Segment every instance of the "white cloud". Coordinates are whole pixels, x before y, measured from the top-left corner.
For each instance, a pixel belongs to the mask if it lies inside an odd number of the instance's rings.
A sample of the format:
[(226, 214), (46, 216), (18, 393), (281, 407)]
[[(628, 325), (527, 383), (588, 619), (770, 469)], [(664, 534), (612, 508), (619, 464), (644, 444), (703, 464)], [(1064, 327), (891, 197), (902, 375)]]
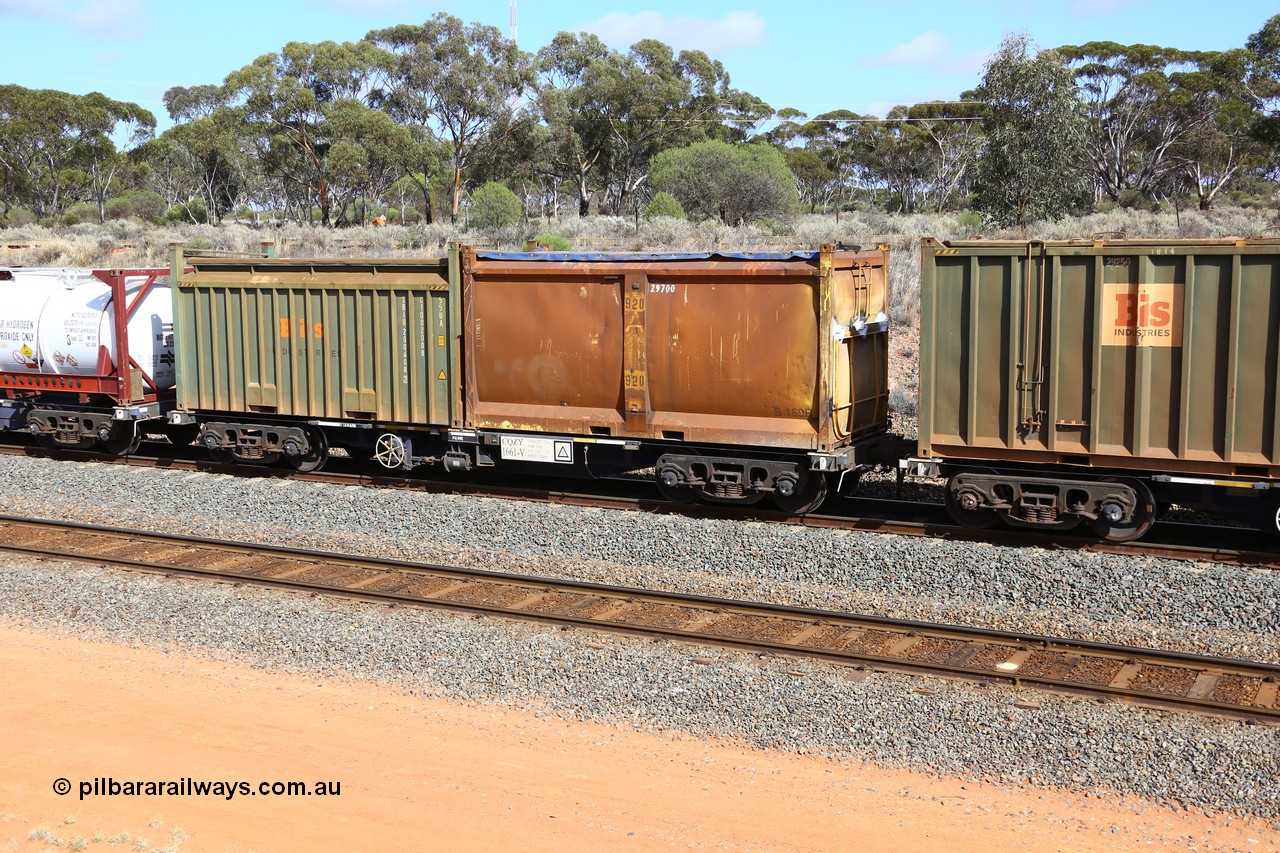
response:
[(992, 52), (987, 50), (964, 53), (958, 53), (950, 39), (931, 29), (879, 55), (861, 60), (858, 65), (869, 68), (898, 67), (915, 67), (939, 74), (968, 76), (981, 73)]
[(863, 60), (861, 64), (868, 67), (903, 66), (935, 66), (953, 54), (952, 43), (948, 38), (931, 29), (906, 42), (900, 44), (877, 56)]
[(119, 38), (139, 35), (147, 20), (146, 11), (143, 0), (56, 0), (0, 0), (0, 16), (22, 17), (49, 22), (96, 34)]
[(929, 30), (906, 42), (892, 48), (883, 54), (868, 61), (871, 66), (921, 65), (932, 65), (951, 52), (951, 41), (935, 31)]
[(669, 18), (656, 11), (649, 10), (633, 14), (616, 11), (572, 29), (593, 33), (612, 47), (624, 50), (641, 39), (657, 39), (676, 49), (699, 49), (714, 57), (737, 48), (758, 46), (764, 43), (766, 23), (757, 13), (748, 11), (733, 11), (718, 19), (708, 19), (685, 15)]

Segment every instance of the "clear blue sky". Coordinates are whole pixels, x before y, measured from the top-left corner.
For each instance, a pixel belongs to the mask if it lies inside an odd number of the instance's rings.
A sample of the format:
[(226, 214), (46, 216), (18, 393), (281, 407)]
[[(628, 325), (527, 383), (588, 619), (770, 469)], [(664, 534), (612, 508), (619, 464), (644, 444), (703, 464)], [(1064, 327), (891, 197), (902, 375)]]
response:
[[(978, 82), (984, 61), (1008, 32), (1026, 31), (1041, 48), (1101, 40), (1207, 50), (1236, 48), (1280, 10), (1277, 0), (915, 0), (851, 0), (845, 3), (804, 0), (615, 3), (610, 0), (518, 0), (518, 44), (534, 52), (561, 30), (594, 32), (619, 50), (649, 36), (680, 48), (700, 48), (725, 65), (734, 86), (759, 96), (775, 108), (794, 107), (812, 115), (838, 108), (881, 115), (894, 105), (955, 97)], [(136, 102), (155, 113), (162, 128), (169, 124), (160, 96), (171, 86), (221, 82), (228, 73), (292, 41), (357, 40), (372, 29), (400, 23), (420, 23), (438, 11), (495, 26), (510, 35), (509, 0), (256, 0), (0, 0), (0, 82), (81, 93), (99, 91), (114, 99)]]

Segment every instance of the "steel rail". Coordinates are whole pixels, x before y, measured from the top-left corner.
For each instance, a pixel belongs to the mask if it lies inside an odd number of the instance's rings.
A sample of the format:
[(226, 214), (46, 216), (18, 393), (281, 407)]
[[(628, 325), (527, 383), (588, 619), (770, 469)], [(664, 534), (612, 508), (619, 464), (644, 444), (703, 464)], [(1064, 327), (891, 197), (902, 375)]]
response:
[(849, 506), (868, 505), (876, 510), (869, 515), (812, 513), (801, 517), (765, 508), (710, 504), (673, 504), (656, 497), (616, 495), (449, 480), (441, 480), (329, 470), (305, 473), (281, 467), (261, 467), (159, 456), (113, 456), (92, 451), (47, 449), (26, 446), (0, 445), (0, 455), (15, 455), (189, 471), (232, 474), (238, 476), (413, 490), (438, 494), (456, 494), (680, 515), (697, 518), (761, 521), (822, 528), (936, 538), (1015, 547), (1034, 547), (1247, 566), (1265, 569), (1280, 569), (1280, 551), (1270, 547), (1236, 547), (1201, 543), (1214, 537), (1234, 537), (1243, 533), (1258, 543), (1265, 535), (1255, 530), (1204, 525), (1175, 525), (1159, 522), (1155, 531), (1180, 529), (1187, 541), (1160, 541), (1150, 537), (1131, 542), (1116, 543), (1068, 533), (1042, 533), (1031, 530), (964, 528), (950, 520), (941, 504), (858, 497), (847, 499)]
[(190, 575), (226, 581), (328, 594), (387, 604), (410, 605), (814, 659), (872, 670), (891, 670), (1018, 685), (1137, 704), (1280, 724), (1280, 664), (1244, 661), (1197, 654), (771, 604), (447, 566), (65, 522), (0, 516), (0, 551), (36, 557), (88, 562), (168, 575)]

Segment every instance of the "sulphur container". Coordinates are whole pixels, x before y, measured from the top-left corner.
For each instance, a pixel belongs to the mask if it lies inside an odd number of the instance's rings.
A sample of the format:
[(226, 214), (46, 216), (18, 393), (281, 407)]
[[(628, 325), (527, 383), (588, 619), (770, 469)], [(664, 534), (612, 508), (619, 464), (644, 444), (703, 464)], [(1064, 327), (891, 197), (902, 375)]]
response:
[(1105, 469), (1275, 478), (1280, 472), (1280, 397), (1276, 387), (1280, 360), (1280, 239), (1193, 241), (926, 241), (923, 245), (919, 449), (922, 457), (1076, 465)]
[(866, 251), (825, 246), (815, 251), (771, 253), (498, 253), (457, 246), (453, 248), (462, 301), (467, 426), (482, 429), (530, 431), (830, 451), (887, 428), (887, 247)]

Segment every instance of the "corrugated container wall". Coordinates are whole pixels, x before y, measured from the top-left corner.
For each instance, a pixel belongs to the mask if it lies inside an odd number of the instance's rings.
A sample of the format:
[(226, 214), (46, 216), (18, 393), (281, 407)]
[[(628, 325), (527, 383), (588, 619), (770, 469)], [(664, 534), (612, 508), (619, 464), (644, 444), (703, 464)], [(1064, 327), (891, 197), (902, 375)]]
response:
[(919, 451), (925, 456), (1073, 464), (1150, 470), (1262, 476), (1280, 476), (1280, 419), (1277, 374), (1280, 369), (1280, 240), (1055, 242), (923, 241)]
[(832, 449), (887, 427), (887, 249), (744, 255), (576, 255), (552, 253), (486, 253), (460, 247), (469, 427), (620, 436), (808, 449)]
[(175, 291), (176, 357), (180, 407), (193, 410), (447, 426), (460, 414), (456, 343), (456, 301), (450, 298), (446, 261), (185, 258), (187, 269)]

